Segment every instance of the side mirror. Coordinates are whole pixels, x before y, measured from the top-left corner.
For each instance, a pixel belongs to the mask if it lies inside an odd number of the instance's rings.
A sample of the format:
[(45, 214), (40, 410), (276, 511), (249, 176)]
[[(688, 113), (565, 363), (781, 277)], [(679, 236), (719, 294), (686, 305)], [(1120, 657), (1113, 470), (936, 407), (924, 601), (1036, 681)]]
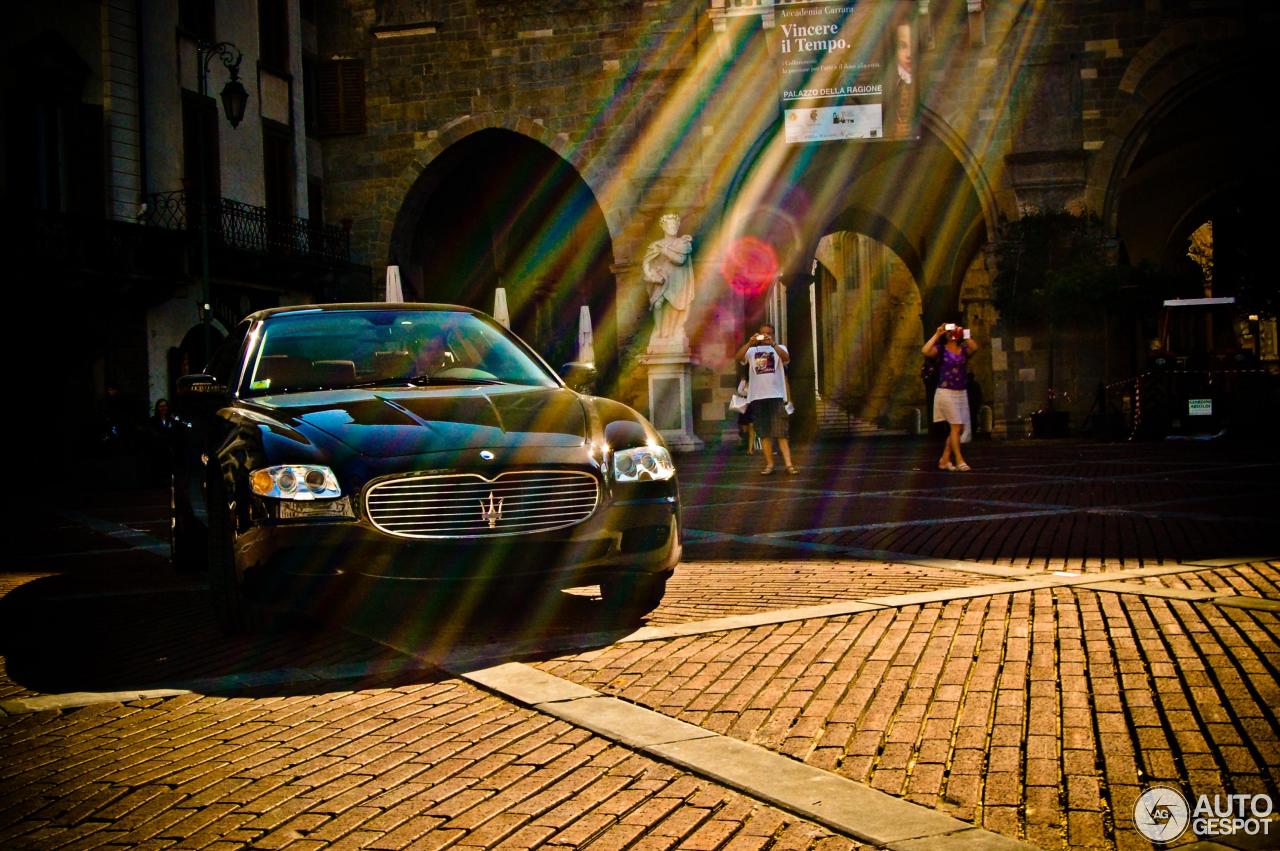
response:
[(563, 364), (559, 372), (562, 379), (571, 389), (581, 393), (593, 394), (598, 374), (596, 367), (592, 363), (580, 362), (571, 362)]
[(204, 399), (225, 397), (228, 393), (228, 386), (219, 382), (215, 377), (207, 374), (193, 374), (179, 378), (176, 387), (178, 397), (193, 401)]

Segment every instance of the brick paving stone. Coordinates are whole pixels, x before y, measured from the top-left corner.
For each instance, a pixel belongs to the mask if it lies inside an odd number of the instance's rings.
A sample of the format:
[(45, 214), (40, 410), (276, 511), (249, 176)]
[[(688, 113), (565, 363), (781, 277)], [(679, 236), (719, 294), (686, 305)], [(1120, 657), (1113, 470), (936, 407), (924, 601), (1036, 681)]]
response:
[[(500, 738), (513, 759), (533, 757), (526, 770), (501, 769), (487, 776), (461, 777), (481, 761), (457, 760), (430, 784), (396, 783), (396, 790), (442, 795), (447, 784), (456, 782), (456, 791), (434, 807), (450, 810), (467, 825), (453, 829), (410, 795), (397, 803), (378, 779), (343, 787), (336, 797), (312, 797), (324, 788), (300, 783), (307, 778), (256, 777), (256, 768), (224, 764), (222, 772), (241, 772), (205, 781), (186, 780), (187, 796), (162, 787), (131, 787), (122, 781), (90, 783), (74, 801), (65, 801), (56, 787), (50, 786), (26, 805), (31, 813), (45, 808), (54, 818), (35, 821), (29, 812), (4, 834), (44, 843), (111, 830), (124, 843), (164, 845), (183, 836), (205, 848), (235, 836), (234, 844), (262, 847), (426, 847), (456, 842), (461, 847), (490, 845), (520, 834), (546, 837), (554, 828), (538, 824), (554, 808), (563, 808), (564, 827), (585, 815), (616, 826), (630, 818), (634, 836), (649, 833), (653, 806), (660, 803), (667, 832), (685, 836), (728, 802), (751, 809), (741, 796), (635, 755), (572, 727), (505, 704), (481, 692), (453, 683), (415, 692), (417, 700), (451, 702), (461, 695), (491, 715), (509, 715), (512, 723), (500, 727), (518, 733)], [(61, 739), (55, 730), (84, 727), (80, 712), (47, 717), (27, 716), (5, 720), (0, 732), (53, 723), (56, 737), (27, 738), (25, 747), (40, 747)], [(441, 727), (436, 740), (417, 744), (415, 754), (437, 749), (449, 736), (463, 736), (461, 751), (492, 741), (499, 726), (490, 723), (457, 730)], [(476, 807), (522, 785), (514, 800), (528, 803), (482, 811)], [(199, 698), (185, 703), (211, 719), (218, 717), (220, 699)], [(118, 704), (96, 714), (109, 722), (131, 715), (136, 707)], [(291, 765), (307, 767), (296, 755), (315, 752), (308, 736), (299, 737)], [(274, 724), (258, 721), (261, 736), (282, 739)], [(64, 773), (65, 752), (45, 759), (49, 767)], [(0, 780), (0, 801), (17, 801), (7, 780)], [(812, 847), (829, 834), (814, 829), (801, 847)], [(1, 736), (0, 743), (6, 755), (21, 737)], [(77, 763), (101, 774), (107, 764), (95, 760)], [(265, 711), (287, 719), (292, 713), (279, 704)], [(388, 774), (401, 771), (405, 761), (384, 762)], [(206, 721), (206, 734), (215, 741), (223, 731)], [(795, 818), (778, 813), (779, 824), (795, 825)], [(70, 813), (77, 824), (57, 822), (58, 816)], [(358, 771), (368, 771), (371, 761), (355, 762)], [(295, 700), (300, 706), (313, 702), (304, 696)], [(434, 769), (423, 763), (422, 774)]]
[[(423, 815), (413, 815), (393, 829), (383, 833), (376, 841), (369, 845), (373, 848), (388, 849), (390, 851), (411, 846), (428, 835), (438, 833), (457, 835), (466, 834), (465, 830), (456, 831), (444, 825), (446, 819)], [(369, 826), (374, 826), (371, 822)]]
[[(766, 746), (1045, 846), (1137, 848), (1130, 812), (1142, 785), (1158, 778), (1194, 789), (1278, 791), (1280, 766), (1276, 614), (1077, 588), (1059, 588), (917, 606), (571, 654), (539, 663), (546, 670), (682, 719)], [(370, 847), (405, 828), (431, 806), (462, 806), (457, 831), (437, 827), (418, 837), (422, 846), (476, 847), (526, 837), (543, 843), (581, 818), (611, 825), (597, 836), (603, 847), (726, 843), (726, 847), (852, 847), (843, 838), (453, 681), (420, 671), (393, 685), (261, 689), (243, 697), (196, 695), (0, 719), (0, 759), (12, 773), (0, 779), (0, 835), (52, 845), (91, 837), (163, 848), (188, 831), (189, 848), (288, 840), (291, 847)], [(1212, 525), (1175, 518), (1177, 511), (1203, 513), (1230, 491), (1261, 494), (1276, 471), (1256, 466), (1244, 486), (1206, 465), (1186, 465), (1186, 447), (1089, 447), (1066, 459), (1039, 445), (1003, 447), (980, 464), (985, 481), (955, 479), (903, 497), (878, 514), (905, 521), (892, 529), (795, 536), (949, 558), (976, 558), (1036, 574), (1060, 568), (1083, 572), (1167, 563), (1269, 540), (1245, 499), (1231, 510), (1241, 518)], [(396, 658), (395, 652), (346, 635), (223, 642), (191, 590), (175, 587), (157, 616), (131, 601), (100, 605), (128, 623), (147, 624), (113, 646), (146, 657), (149, 640), (184, 657), (158, 669), (124, 657), (95, 671), (25, 645), (0, 663), (0, 699), (37, 694), (36, 683), (128, 684), (280, 668)], [(803, 551), (734, 544), (751, 548), (751, 559), (691, 561), (678, 572), (650, 624), (677, 623), (781, 607), (989, 583), (989, 576), (875, 561), (815, 559)], [(1127, 580), (1140, 585), (1276, 598), (1280, 565), (1259, 563)], [(759, 501), (724, 489), (699, 491), (695, 458), (682, 479), (693, 529), (744, 512), (758, 518)], [(1061, 505), (1058, 515), (970, 524), (918, 523), (994, 497)], [(74, 568), (83, 589), (157, 580), (160, 559), (114, 556), (97, 572)], [(30, 571), (0, 574), (0, 594), (10, 594), (59, 577)], [(802, 516), (816, 505), (780, 494), (765, 523)], [(837, 525), (872, 503), (853, 495), (822, 504)], [(1076, 508), (1146, 505), (1142, 512), (1078, 513)], [(64, 545), (101, 548), (97, 535), (76, 533)], [(692, 558), (715, 549), (698, 538), (686, 551)], [(896, 450), (884, 456), (888, 468), (910, 455)]]
[(309, 838), (326, 842), (335, 842), (356, 831), (379, 812), (378, 808), (370, 806), (355, 806), (337, 815), (330, 815), (307, 834)]
[[(849, 616), (835, 635), (798, 632), (808, 642), (844, 639), (834, 665), (854, 672), (837, 701), (794, 700), (800, 713), (789, 720), (783, 752), (971, 819), (1014, 836), (1027, 836), (1032, 824), (1040, 837), (1066, 835), (1070, 843), (1115, 848), (1115, 833), (1099, 819), (1114, 809), (1111, 797), (1150, 779), (1205, 782), (1210, 772), (1185, 775), (1170, 744), (1180, 734), (1203, 739), (1220, 760), (1214, 779), (1223, 788), (1247, 772), (1277, 780), (1277, 765), (1259, 761), (1264, 748), (1274, 753), (1280, 729), (1271, 723), (1256, 725), (1249, 738), (1264, 744), (1246, 748), (1241, 724), (1207, 724), (1188, 699), (1180, 667), (1165, 664), (1169, 654), (1164, 635), (1191, 637), (1194, 652), (1231, 658), (1211, 667), (1230, 683), (1243, 683), (1241, 660), (1257, 658), (1247, 643), (1225, 640), (1206, 626), (1190, 631), (1179, 624), (1210, 617), (1224, 631), (1226, 615), (1185, 602), (1161, 600), (1149, 605), (1142, 598), (1071, 589), (1051, 589), (1000, 599), (957, 601), (936, 606), (923, 618), (918, 607)], [(736, 676), (732, 663), (714, 671), (708, 666), (725, 658), (717, 650), (732, 645), (735, 657), (769, 659), (782, 644), (777, 629), (764, 627), (735, 633), (727, 645), (721, 636), (693, 637), (670, 643), (661, 656), (630, 656), (621, 665), (617, 649), (594, 653), (592, 665), (581, 665), (571, 656), (539, 665), (550, 672), (649, 706), (653, 695), (662, 695), (661, 710), (686, 721), (694, 718), (680, 703), (683, 676)], [(942, 727), (954, 730), (949, 752), (932, 747), (928, 757), (946, 765), (945, 784), (930, 796), (911, 786), (911, 769)], [(742, 687), (713, 682), (698, 688), (697, 720), (708, 728), (706, 709), (736, 713)], [(1230, 719), (1256, 712), (1253, 692), (1264, 686), (1275, 694), (1274, 678), (1252, 687), (1212, 688), (1213, 706), (1223, 705)], [(939, 647), (924, 632), (940, 623), (960, 624), (978, 613), (976, 647), (954, 632), (942, 651), (947, 658), (920, 664), (927, 647), (936, 655)], [(722, 731), (748, 741), (777, 742), (769, 717), (740, 716)], [(770, 681), (751, 680), (756, 693), (775, 695), (797, 687), (797, 680), (785, 677), (786, 657), (780, 657)], [(1033, 820), (1024, 813), (1033, 783), (1042, 788)], [(1158, 627), (1150, 613), (1168, 608), (1182, 618)], [(608, 684), (592, 674), (594, 664), (611, 671)], [(1274, 633), (1259, 632), (1260, 639), (1275, 654)], [(843, 759), (830, 752), (843, 739)], [(1149, 743), (1143, 729), (1157, 734)]]

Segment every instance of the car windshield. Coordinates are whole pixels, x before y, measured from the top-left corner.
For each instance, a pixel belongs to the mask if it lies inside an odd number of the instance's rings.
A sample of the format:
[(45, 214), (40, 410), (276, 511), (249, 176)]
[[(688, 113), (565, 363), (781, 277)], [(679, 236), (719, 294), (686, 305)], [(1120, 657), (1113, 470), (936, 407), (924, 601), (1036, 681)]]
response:
[(352, 387), (507, 383), (534, 386), (557, 386), (548, 371), (498, 326), (472, 313), (443, 310), (306, 310), (271, 316), (263, 324), (258, 345), (249, 348), (250, 362), (242, 392), (250, 397), (285, 392)]

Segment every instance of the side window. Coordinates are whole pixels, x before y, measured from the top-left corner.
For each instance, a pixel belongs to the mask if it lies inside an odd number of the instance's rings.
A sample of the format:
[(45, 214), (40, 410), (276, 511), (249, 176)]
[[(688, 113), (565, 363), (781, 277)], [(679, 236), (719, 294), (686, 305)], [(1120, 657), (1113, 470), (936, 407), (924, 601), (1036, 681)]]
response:
[(214, 353), (209, 366), (210, 373), (219, 383), (230, 384), (238, 379), (239, 354), (249, 329), (249, 323), (241, 323), (223, 342)]

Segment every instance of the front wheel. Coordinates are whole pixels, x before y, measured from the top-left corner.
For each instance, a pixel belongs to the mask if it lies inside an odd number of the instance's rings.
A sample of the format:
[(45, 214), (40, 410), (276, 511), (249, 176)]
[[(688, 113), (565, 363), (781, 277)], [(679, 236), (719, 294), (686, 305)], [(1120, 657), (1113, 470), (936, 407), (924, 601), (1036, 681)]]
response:
[(654, 574), (635, 573), (609, 578), (601, 581), (601, 595), (606, 606), (612, 611), (618, 611), (626, 618), (639, 618), (649, 613), (657, 607), (664, 596), (670, 573)]
[(219, 489), (210, 488), (208, 511), (209, 521), (209, 546), (210, 590), (217, 619), (224, 632), (228, 634), (255, 633), (265, 631), (271, 624), (270, 612), (265, 606), (248, 595), (236, 569), (234, 542), (234, 530), (229, 506)]

